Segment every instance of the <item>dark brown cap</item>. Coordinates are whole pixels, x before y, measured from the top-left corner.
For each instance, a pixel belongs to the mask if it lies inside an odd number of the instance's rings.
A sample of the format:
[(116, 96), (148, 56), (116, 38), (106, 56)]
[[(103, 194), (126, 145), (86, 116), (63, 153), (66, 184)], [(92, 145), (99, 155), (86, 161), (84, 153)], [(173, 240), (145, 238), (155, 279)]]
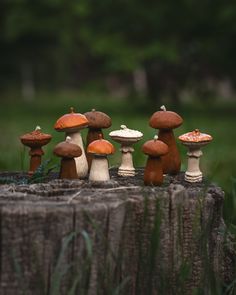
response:
[(54, 129), (58, 131), (64, 132), (69, 131), (73, 131), (71, 132), (78, 130), (78, 129), (87, 127), (89, 123), (87, 119), (84, 115), (79, 113), (75, 113), (73, 108), (71, 107), (70, 109), (70, 113), (64, 115), (58, 119), (54, 126)]
[(67, 136), (65, 141), (60, 143), (56, 145), (53, 151), (55, 155), (56, 155), (63, 158), (72, 158), (79, 157), (82, 155), (82, 151), (80, 147), (77, 144), (71, 143), (71, 138), (68, 136)]
[(108, 115), (102, 112), (98, 111), (97, 111), (94, 109), (93, 109), (89, 112), (87, 112), (83, 115), (85, 115), (89, 122), (89, 128), (94, 129), (109, 128), (111, 125), (112, 124), (111, 119)]
[(153, 128), (158, 129), (174, 129), (178, 127), (183, 123), (183, 119), (176, 113), (171, 111), (167, 111), (164, 106), (162, 106), (160, 111), (155, 112), (151, 117), (149, 121), (149, 125)]
[(89, 144), (87, 149), (87, 153), (95, 154), (100, 155), (109, 155), (114, 153), (115, 151), (115, 149), (113, 145), (108, 141), (101, 138), (101, 136), (100, 135), (100, 139), (94, 141)]
[(20, 139), (23, 144), (30, 147), (34, 147), (43, 146), (49, 143), (52, 137), (50, 134), (46, 134), (41, 132), (41, 129), (38, 125), (35, 130), (29, 133), (27, 133), (21, 136)]
[(157, 157), (162, 156), (168, 153), (168, 146), (163, 142), (159, 140), (157, 135), (155, 135), (153, 140), (150, 140), (143, 144), (142, 149), (143, 153), (144, 153), (150, 156)]

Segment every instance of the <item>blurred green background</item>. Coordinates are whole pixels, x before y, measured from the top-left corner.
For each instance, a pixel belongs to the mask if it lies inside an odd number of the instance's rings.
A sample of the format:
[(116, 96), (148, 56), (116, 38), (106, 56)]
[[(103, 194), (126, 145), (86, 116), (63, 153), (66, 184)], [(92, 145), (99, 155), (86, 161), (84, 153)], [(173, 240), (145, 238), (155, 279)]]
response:
[[(82, 113), (94, 108), (105, 112), (112, 117), (113, 125), (105, 134), (107, 138), (110, 131), (124, 124), (133, 129), (138, 129), (144, 133), (144, 139), (137, 144), (134, 156), (135, 166), (144, 166), (146, 158), (140, 151), (140, 146), (157, 132), (148, 126), (149, 117), (164, 103), (169, 110), (177, 111), (184, 119), (184, 125), (175, 131), (176, 136), (197, 128), (213, 136), (214, 141), (202, 150), (204, 154), (201, 160), (202, 171), (213, 181), (217, 183), (226, 191), (225, 216), (227, 222), (236, 222), (236, 141), (235, 137), (236, 119), (236, 96), (235, 92), (236, 78), (235, 72), (236, 62), (235, 54), (236, 50), (236, 2), (183, 0), (177, 1), (163, 1), (125, 0), (115, 1), (105, 0), (98, 2), (87, 0), (42, 0), (38, 1), (22, 0), (1, 0), (0, 5), (0, 96), (1, 100), (0, 113), (0, 167), (1, 171), (20, 170), (27, 170), (28, 162), (28, 151), (23, 148), (19, 141), (19, 136), (34, 129), (39, 124), (44, 132), (53, 134), (53, 140), (45, 149), (44, 159), (52, 158), (52, 163), (60, 163), (51, 153), (55, 144), (63, 139), (63, 134), (55, 132), (52, 126), (60, 116), (68, 112), (70, 106), (74, 106), (77, 111)], [(109, 159), (112, 166), (118, 166), (120, 157), (116, 143), (117, 153)], [(186, 149), (178, 143), (183, 161), (182, 170), (186, 169)], [(82, 134), (86, 138), (86, 129)]]

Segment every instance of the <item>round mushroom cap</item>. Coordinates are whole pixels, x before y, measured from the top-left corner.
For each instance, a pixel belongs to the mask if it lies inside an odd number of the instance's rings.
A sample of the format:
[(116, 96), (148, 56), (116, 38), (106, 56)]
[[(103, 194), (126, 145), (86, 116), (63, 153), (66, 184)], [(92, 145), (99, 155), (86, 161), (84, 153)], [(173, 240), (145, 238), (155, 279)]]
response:
[(56, 145), (53, 151), (53, 153), (57, 156), (64, 158), (72, 158), (79, 157), (82, 155), (82, 151), (80, 147), (78, 145), (71, 142), (71, 138), (68, 136), (67, 136), (65, 141), (62, 142)]
[(137, 130), (130, 129), (125, 125), (120, 125), (121, 129), (119, 130), (115, 130), (109, 133), (109, 136), (114, 139), (118, 138), (123, 139), (141, 139), (143, 137), (143, 133)]
[(158, 129), (174, 129), (180, 126), (183, 122), (183, 120), (181, 116), (180, 116), (176, 113), (171, 111), (167, 111), (164, 106), (162, 106), (160, 111), (155, 112), (151, 117), (149, 121), (149, 125), (153, 128)]
[(94, 109), (93, 109), (89, 112), (87, 112), (84, 114), (87, 119), (89, 122), (89, 123), (88, 127), (92, 129), (99, 129), (108, 128), (111, 126), (112, 122), (110, 117), (106, 114), (102, 112), (98, 111), (97, 111)]
[(60, 132), (64, 132), (68, 131), (71, 132), (87, 127), (89, 123), (87, 119), (83, 114), (79, 113), (75, 113), (73, 108), (70, 109), (71, 112), (67, 114), (64, 115), (58, 119), (54, 126), (54, 129)]
[(196, 143), (209, 142), (213, 139), (211, 135), (203, 133), (200, 132), (199, 129), (195, 129), (194, 131), (186, 133), (178, 137), (180, 141), (188, 143)]
[(106, 140), (101, 138), (101, 136), (100, 135), (100, 139), (94, 141), (89, 144), (87, 148), (87, 153), (95, 154), (100, 155), (109, 155), (114, 153), (115, 152), (115, 148), (114, 147), (110, 142)]
[(43, 146), (49, 143), (52, 138), (53, 137), (49, 134), (46, 134), (41, 132), (41, 129), (38, 125), (35, 130), (29, 133), (27, 133), (21, 136), (20, 139), (22, 143), (23, 144), (30, 147), (34, 147)]
[(144, 153), (150, 156), (155, 157), (159, 157), (164, 155), (168, 153), (168, 146), (163, 142), (159, 140), (158, 141), (158, 136), (154, 136), (154, 139), (152, 140), (150, 140), (143, 144), (142, 149), (143, 153)]

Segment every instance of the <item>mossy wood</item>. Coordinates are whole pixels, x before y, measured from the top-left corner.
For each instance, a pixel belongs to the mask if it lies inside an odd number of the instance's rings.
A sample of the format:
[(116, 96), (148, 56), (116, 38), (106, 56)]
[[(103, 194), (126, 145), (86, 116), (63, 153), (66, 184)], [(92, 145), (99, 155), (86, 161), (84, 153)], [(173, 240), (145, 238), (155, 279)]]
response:
[[(222, 209), (224, 194), (220, 188), (206, 183), (190, 185), (183, 181), (183, 174), (166, 178), (162, 187), (143, 187), (143, 170), (140, 169), (136, 178), (124, 178), (116, 176), (117, 170), (111, 170), (112, 180), (104, 185), (96, 185), (84, 180), (52, 180), (46, 183), (28, 185), (10, 184), (0, 186), (0, 210), (1, 214), (0, 235), (1, 240), (0, 271), (0, 295), (30, 294), (39, 295), (48, 294), (52, 295), (59, 294), (193, 294), (193, 290), (204, 291), (200, 294), (208, 294), (217, 285), (228, 285), (235, 277), (235, 256), (232, 240), (226, 229), (222, 216)], [(20, 181), (22, 175), (12, 174), (13, 179)], [(2, 178), (11, 174), (1, 174)]]

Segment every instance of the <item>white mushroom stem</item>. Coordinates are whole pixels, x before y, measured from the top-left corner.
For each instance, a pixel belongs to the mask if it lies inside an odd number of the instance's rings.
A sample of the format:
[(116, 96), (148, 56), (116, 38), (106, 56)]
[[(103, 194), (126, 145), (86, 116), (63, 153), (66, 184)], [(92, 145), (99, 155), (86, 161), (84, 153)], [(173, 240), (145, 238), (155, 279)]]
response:
[(110, 178), (108, 166), (108, 161), (106, 156), (96, 155), (96, 153), (93, 157), (93, 158), (90, 171), (89, 178), (90, 181), (106, 181), (110, 180)]
[(71, 139), (71, 143), (75, 143), (76, 144), (80, 147), (82, 151), (82, 155), (79, 157), (77, 157), (75, 158), (76, 166), (77, 173), (79, 178), (84, 178), (87, 176), (88, 172), (88, 164), (84, 149), (83, 141), (81, 135), (80, 131), (75, 131), (77, 132), (70, 133), (66, 133), (66, 136), (69, 136)]
[(120, 149), (121, 153), (122, 153), (121, 164), (118, 170), (118, 175), (123, 176), (135, 176), (135, 169), (133, 165), (132, 152), (133, 154), (134, 150), (133, 147), (125, 145), (122, 145)]
[(201, 182), (202, 180), (202, 173), (200, 170), (199, 166), (200, 158), (202, 155), (203, 154), (200, 148), (201, 147), (188, 147), (189, 149), (188, 154), (187, 152), (188, 158), (188, 163), (187, 170), (185, 173), (185, 180), (192, 183), (193, 182)]

